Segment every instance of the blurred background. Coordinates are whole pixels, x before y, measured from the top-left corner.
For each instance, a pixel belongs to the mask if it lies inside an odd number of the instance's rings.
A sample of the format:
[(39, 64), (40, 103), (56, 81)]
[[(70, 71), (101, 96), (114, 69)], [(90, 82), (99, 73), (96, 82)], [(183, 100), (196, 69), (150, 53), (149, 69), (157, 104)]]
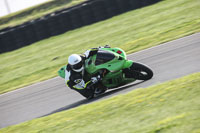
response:
[[(104, 20), (123, 13), (128, 11), (140, 8), (156, 3), (161, 0), (126, 0), (128, 1), (120, 0), (50, 0), (52, 1), (44, 0), (40, 0), (36, 2), (31, 0), (25, 1), (19, 0), (12, 2), (9, 0), (1, 0), (1, 5), (2, 15), (9, 14), (0, 18), (0, 40), (1, 46), (0, 53), (8, 52), (31, 44), (38, 41), (72, 30), (88, 25)], [(34, 5), (34, 7), (29, 7)]]
[[(73, 53), (83, 53), (88, 49), (108, 44), (112, 47), (117, 47), (121, 48), (128, 54), (134, 53), (133, 56), (135, 61), (139, 61), (150, 66), (155, 73), (154, 79), (141, 85), (155, 84), (194, 72), (199, 71), (199, 58), (200, 6), (200, 0), (90, 0), (0, 0), (0, 41), (0, 95), (0, 114), (0, 128), (19, 123), (46, 115), (50, 113), (66, 110), (70, 105), (83, 104), (79, 95), (75, 95), (70, 92), (68, 93), (64, 82), (57, 78), (57, 72), (62, 66), (66, 65), (68, 56)], [(199, 85), (200, 79), (199, 73), (186, 78), (161, 85), (145, 89), (140, 89), (126, 97), (120, 96), (111, 102), (98, 106), (87, 108), (86, 111), (80, 108), (84, 112), (76, 111), (74, 115), (68, 112), (55, 118), (51, 117), (40, 122), (36, 121), (30, 123), (5, 129), (2, 133), (9, 132), (29, 132), (34, 130), (36, 132), (55, 132), (58, 130), (68, 131), (69, 127), (74, 127), (71, 132), (82, 132), (84, 127), (89, 128), (83, 130), (93, 132), (97, 131), (118, 132), (149, 132), (156, 133), (165, 132), (174, 133), (178, 132), (193, 133), (200, 132), (199, 100)], [(138, 55), (138, 60), (135, 52), (165, 43), (167, 41), (170, 47), (157, 47), (156, 51), (149, 50), (149, 55), (146, 49), (143, 54)], [(171, 42), (168, 42), (189, 35), (197, 33), (190, 38), (188, 37)], [(76, 123), (83, 126), (76, 128)], [(90, 119), (93, 118), (92, 122), (85, 121)], [(84, 113), (89, 117), (82, 117)], [(44, 84), (37, 83), (43, 81)], [(135, 89), (130, 86), (130, 90)], [(66, 118), (70, 118), (67, 123)], [(83, 120), (79, 121), (80, 116)]]
[(33, 6), (43, 3), (47, 1), (50, 1), (48, 0), (0, 0), (0, 17), (3, 16), (7, 15), (14, 12), (27, 8)]

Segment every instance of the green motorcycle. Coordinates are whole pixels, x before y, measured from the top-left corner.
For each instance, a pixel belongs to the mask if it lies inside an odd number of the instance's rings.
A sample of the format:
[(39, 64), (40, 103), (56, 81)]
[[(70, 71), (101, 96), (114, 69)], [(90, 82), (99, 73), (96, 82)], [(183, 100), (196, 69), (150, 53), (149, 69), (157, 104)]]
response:
[(122, 49), (118, 48), (99, 48), (98, 53), (85, 60), (85, 68), (87, 75), (84, 75), (89, 79), (94, 76), (97, 75), (101, 75), (101, 78), (99, 78), (99, 82), (96, 84), (91, 86), (91, 88), (95, 90), (96, 91), (94, 91), (96, 95), (104, 93), (107, 89), (115, 88), (132, 82), (136, 80), (148, 80), (152, 78), (153, 74), (152, 70), (148, 67), (142, 64), (134, 62), (131, 60), (127, 60), (126, 54)]

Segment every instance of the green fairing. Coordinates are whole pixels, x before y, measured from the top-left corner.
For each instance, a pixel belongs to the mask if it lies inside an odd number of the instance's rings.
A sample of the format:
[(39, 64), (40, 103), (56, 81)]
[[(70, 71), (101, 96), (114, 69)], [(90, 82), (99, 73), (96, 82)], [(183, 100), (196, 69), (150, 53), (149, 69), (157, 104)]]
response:
[(125, 78), (124, 74), (122, 72), (123, 69), (128, 68), (132, 65), (133, 61), (129, 60), (126, 59), (126, 54), (122, 49), (118, 48), (100, 48), (100, 50), (107, 51), (112, 54), (114, 55), (114, 57), (113, 59), (109, 61), (98, 65), (96, 63), (95, 65), (96, 61), (98, 55), (95, 55), (91, 57), (85, 61), (85, 67), (86, 71), (90, 74), (90, 76), (94, 75), (100, 71), (101, 70), (106, 69), (110, 72), (104, 76), (102, 80), (102, 84), (107, 87), (110, 88), (116, 87), (130, 82), (135, 81), (136, 80), (132, 78)]
[[(122, 71), (123, 69), (128, 68), (132, 65), (133, 61), (129, 60), (127, 60), (126, 55), (126, 54), (122, 49), (118, 48), (100, 48), (99, 51), (106, 51), (112, 55), (113, 57), (113, 59), (107, 62), (98, 65), (94, 63), (96, 63), (97, 55), (92, 56), (88, 59), (85, 62), (85, 69), (89, 75), (87, 75), (85, 76), (91, 77), (98, 73), (99, 71), (107, 69), (109, 72), (104, 76), (102, 80), (102, 84), (108, 88), (112, 88), (125, 84), (135, 81), (135, 79), (131, 78), (125, 78), (125, 76), (123, 72)], [(63, 66), (58, 72), (59, 76), (63, 78), (65, 78), (65, 72), (66, 66)]]

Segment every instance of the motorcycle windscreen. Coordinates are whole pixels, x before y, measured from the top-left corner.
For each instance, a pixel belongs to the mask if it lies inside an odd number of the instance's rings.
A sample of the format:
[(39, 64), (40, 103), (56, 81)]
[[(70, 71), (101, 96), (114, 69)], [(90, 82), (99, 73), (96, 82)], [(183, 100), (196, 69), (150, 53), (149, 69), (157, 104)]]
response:
[(100, 65), (110, 61), (114, 59), (115, 57), (116, 56), (112, 53), (107, 51), (101, 50), (100, 49), (97, 53), (95, 64), (96, 65)]

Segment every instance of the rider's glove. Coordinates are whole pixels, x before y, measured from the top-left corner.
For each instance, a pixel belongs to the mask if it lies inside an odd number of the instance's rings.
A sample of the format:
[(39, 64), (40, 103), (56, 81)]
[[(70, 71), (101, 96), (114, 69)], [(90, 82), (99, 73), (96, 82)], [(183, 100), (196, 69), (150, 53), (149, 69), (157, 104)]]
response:
[(96, 76), (98, 77), (92, 77), (91, 80), (93, 83), (97, 83), (100, 79), (100, 75)]
[(92, 77), (91, 80), (92, 83), (97, 83), (98, 81), (97, 77)]

